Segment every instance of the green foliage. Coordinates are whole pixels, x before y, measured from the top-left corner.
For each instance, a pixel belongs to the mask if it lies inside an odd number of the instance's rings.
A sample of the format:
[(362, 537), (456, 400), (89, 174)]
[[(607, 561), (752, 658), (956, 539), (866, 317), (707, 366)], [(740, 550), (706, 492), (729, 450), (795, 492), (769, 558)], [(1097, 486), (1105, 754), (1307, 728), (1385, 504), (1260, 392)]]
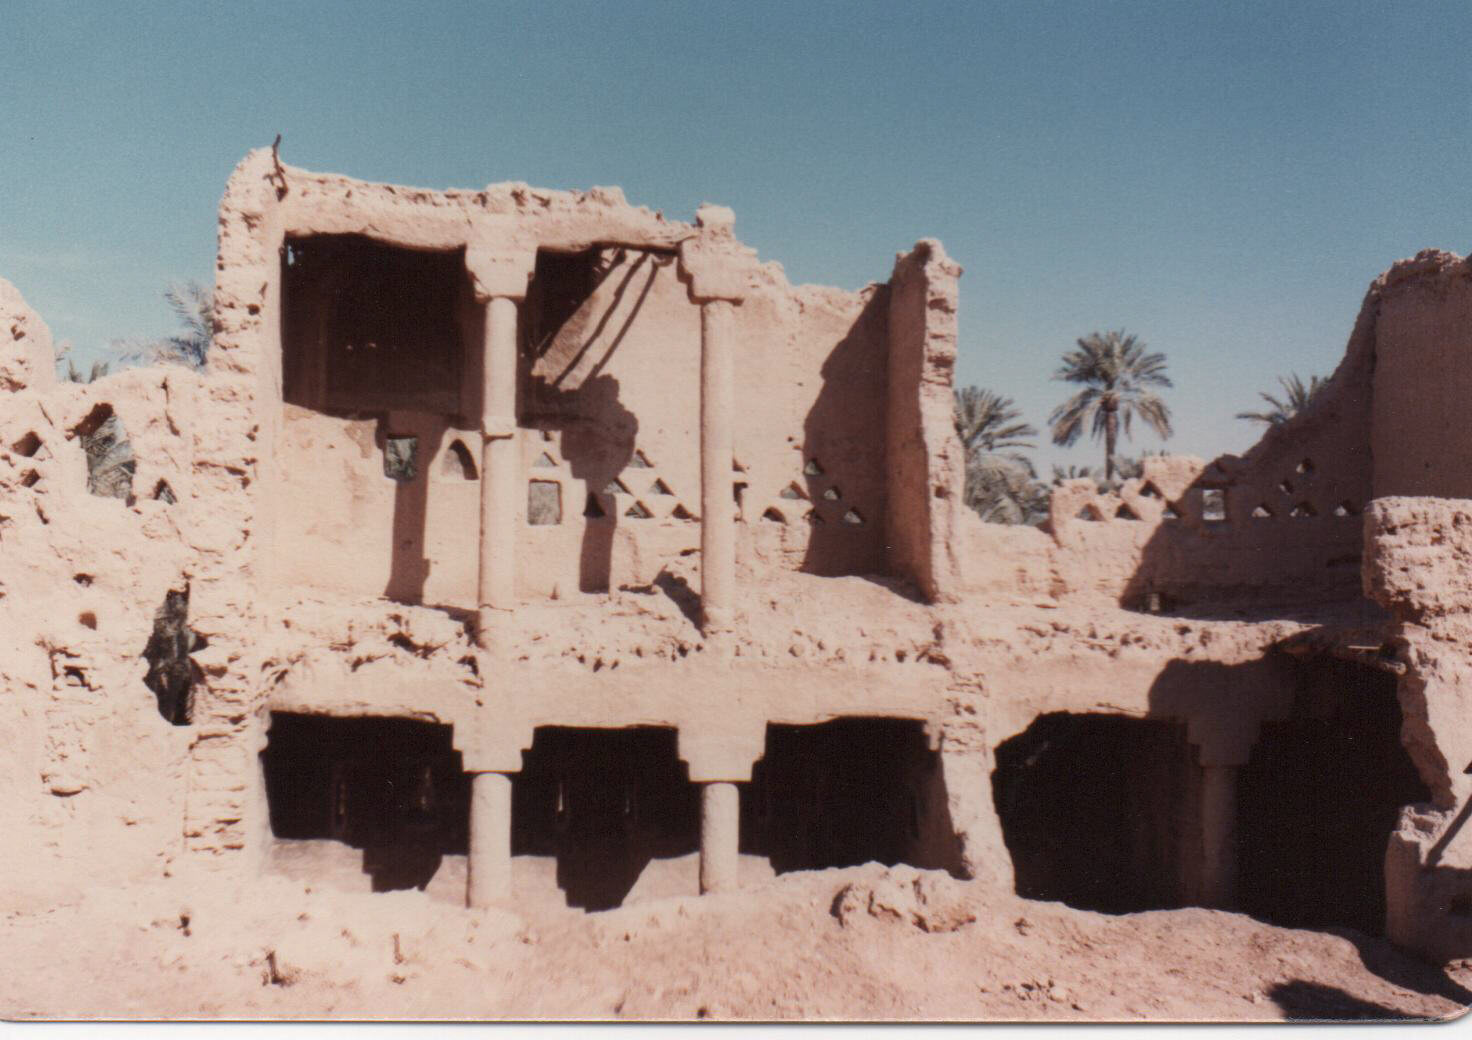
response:
[(1105, 440), (1105, 481), (1114, 480), (1117, 439), (1121, 431), (1127, 439), (1132, 435), (1132, 422), (1136, 415), (1164, 438), (1172, 434), (1170, 409), (1154, 390), (1174, 385), (1166, 374), (1166, 359), (1162, 353), (1146, 353), (1145, 346), (1137, 337), (1120, 330), (1105, 333), (1093, 332), (1077, 341), (1077, 349), (1065, 353), (1054, 379), (1084, 385), (1083, 389), (1056, 408), (1049, 419), (1054, 444), (1072, 446), (1087, 429), (1095, 439)]
[(84, 377), (81, 371), (77, 369), (74, 362), (68, 357), (66, 379), (72, 382), (85, 384), (94, 382), (108, 374), (110, 363), (99, 361), (93, 363), (89, 373)]
[(955, 392), (954, 427), (965, 451), (966, 481), (963, 500), (987, 522), (1015, 524), (1040, 522), (1047, 514), (1047, 488), (1036, 481), (1034, 467), (1025, 453), (1036, 446), (1030, 439), (1037, 436), (1037, 430), (1023, 420), (1012, 400), (988, 389), (969, 386)]
[(1259, 396), (1270, 406), (1266, 411), (1236, 413), (1236, 418), (1272, 426), (1284, 423), (1303, 411), (1327, 383), (1326, 379), (1313, 375), (1306, 386), (1298, 374), (1294, 373), (1286, 377), (1279, 377), (1278, 381), (1284, 393), (1282, 400), (1268, 392), (1260, 392)]
[(213, 331), (213, 311), (212, 290), (192, 280), (187, 282), (171, 284), (163, 293), (181, 326), (172, 336), (147, 341), (129, 340), (114, 341), (113, 348), (126, 363), (158, 364), (165, 363), (179, 364), (199, 370), (205, 368)]

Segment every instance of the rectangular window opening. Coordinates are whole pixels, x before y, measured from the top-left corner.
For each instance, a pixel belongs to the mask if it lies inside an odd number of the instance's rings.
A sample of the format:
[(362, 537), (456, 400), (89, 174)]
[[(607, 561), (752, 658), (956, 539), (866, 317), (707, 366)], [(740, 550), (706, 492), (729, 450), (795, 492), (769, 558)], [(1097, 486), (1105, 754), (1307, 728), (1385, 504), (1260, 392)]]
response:
[(414, 436), (398, 436), (390, 435), (385, 439), (384, 460), (384, 472), (386, 476), (400, 483), (406, 483), (414, 480), (418, 472), (417, 457), (418, 437)]
[(528, 506), (527, 510), (528, 524), (534, 526), (559, 525), (562, 521), (561, 485), (555, 481), (531, 480), (528, 485)]

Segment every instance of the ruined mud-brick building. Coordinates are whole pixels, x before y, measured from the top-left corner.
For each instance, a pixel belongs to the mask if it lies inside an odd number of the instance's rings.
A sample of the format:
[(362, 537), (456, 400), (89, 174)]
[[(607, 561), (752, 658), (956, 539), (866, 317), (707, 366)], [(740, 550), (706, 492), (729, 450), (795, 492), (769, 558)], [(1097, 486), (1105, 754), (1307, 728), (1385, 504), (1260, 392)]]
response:
[(0, 665), (7, 898), (32, 907), (165, 876), (249, 890), (253, 879), (288, 869), (308, 876), (346, 849), (375, 888), (427, 887), (478, 907), (519, 897), (523, 863), (550, 862), (569, 906), (617, 906), (657, 863), (693, 863), (681, 884), (718, 891), (760, 874), (878, 861), (944, 869), (1092, 910), (1217, 905), (1293, 926), (1355, 925), (1431, 956), (1472, 955), (1472, 526), (1472, 266), (1444, 252), (1398, 264), (1371, 286), (1340, 368), (1312, 406), (1241, 457), (1153, 459), (1115, 495), (1076, 481), (1056, 491), (1047, 529), (984, 526), (962, 504), (963, 459), (951, 418), (960, 269), (933, 240), (899, 257), (888, 280), (855, 292), (796, 286), (735, 239), (730, 211), (705, 206), (688, 225), (627, 204), (616, 189), (558, 193), (509, 183), (461, 193), (398, 188), (284, 167), (260, 150), (235, 170), (220, 210), (213, 341), (207, 369), (135, 368), (86, 385), (56, 381), (46, 325), (0, 282)]

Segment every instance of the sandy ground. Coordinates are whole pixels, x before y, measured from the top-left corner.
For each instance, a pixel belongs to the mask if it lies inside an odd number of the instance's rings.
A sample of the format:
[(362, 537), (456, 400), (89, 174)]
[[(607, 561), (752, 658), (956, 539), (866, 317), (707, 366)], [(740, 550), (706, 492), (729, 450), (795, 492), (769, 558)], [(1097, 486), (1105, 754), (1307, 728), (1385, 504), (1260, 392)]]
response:
[(457, 905), (464, 863), (448, 857), (428, 889), (374, 894), (354, 877), (349, 856), (296, 849), (297, 868), (338, 861), (312, 884), (290, 877), (293, 856), (277, 857), (273, 875), (246, 893), (192, 894), (182, 880), (121, 892), (97, 892), (68, 907), (9, 916), (0, 926), (8, 967), (0, 978), (0, 1007), (7, 1018), (249, 1018), (776, 1020), (1081, 1020), (1268, 1021), (1290, 1019), (1442, 1019), (1459, 1015), (1472, 997), (1472, 963), (1432, 968), (1352, 930), (1321, 932), (1282, 929), (1236, 914), (1196, 909), (1109, 916), (1026, 900), (936, 872), (866, 866), (772, 877), (761, 860), (743, 861), (743, 892), (719, 896), (678, 895), (694, 886), (695, 857), (651, 863), (622, 908), (595, 914), (569, 909), (558, 900), (553, 861), (517, 858), (516, 911), (470, 912)]

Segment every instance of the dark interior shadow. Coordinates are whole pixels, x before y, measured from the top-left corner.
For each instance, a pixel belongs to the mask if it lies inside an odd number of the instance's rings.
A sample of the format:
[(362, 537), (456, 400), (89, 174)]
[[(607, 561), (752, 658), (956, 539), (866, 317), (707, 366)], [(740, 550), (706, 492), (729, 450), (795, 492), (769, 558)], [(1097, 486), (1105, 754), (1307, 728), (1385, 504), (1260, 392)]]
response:
[(929, 750), (922, 723), (902, 719), (858, 717), (805, 726), (769, 724), (763, 757), (756, 763), (750, 783), (740, 785), (742, 853), (767, 857), (776, 873), (859, 865), (873, 861), (889, 866), (902, 863), (926, 869), (941, 869), (962, 877), (959, 842), (955, 834), (938, 753)]
[(1429, 800), (1429, 794), (1399, 736), (1402, 718), (1393, 674), (1324, 654), (1302, 658), (1274, 653), (1236, 665), (1175, 660), (1164, 668), (1149, 691), (1151, 716), (1192, 720), (1193, 731), (1231, 730), (1243, 700), (1275, 694), (1289, 698), (1286, 717), (1263, 720), (1246, 763), (1236, 768), (1237, 909), (1279, 926), (1315, 929), (1348, 927), (1372, 936), (1384, 933), (1386, 909), (1384, 860), (1389, 839), (1404, 806)]
[(363, 850), (363, 873), (370, 875), (372, 892), (379, 892), (412, 889), (424, 890), (438, 871), (444, 854), (431, 845), (413, 840), (400, 844), (370, 847)]
[(791, 499), (787, 523), (808, 523), (811, 531), (801, 571), (821, 576), (878, 575), (886, 573), (885, 524), (887, 486), (885, 410), (888, 390), (888, 292), (887, 286), (876, 288), (846, 336), (832, 350), (821, 367), (822, 386), (804, 421), (803, 471), (793, 477), (806, 501)]
[(1039, 716), (1027, 729), (996, 746), (991, 788), (1004, 840), (1012, 860), (1016, 894), (1025, 898), (1061, 902), (1078, 909), (1120, 914), (1188, 905), (1189, 848), (1200, 840), (1192, 816), (1200, 791), (1195, 755), (1184, 722), (1106, 714), (1054, 713)]
[(1401, 807), (1429, 797), (1399, 739), (1400, 717), (1393, 675), (1331, 657), (1301, 659), (1272, 654), (1239, 664), (1173, 660), (1158, 675), (1149, 694), (1149, 717), (1142, 719), (1108, 711), (1046, 714), (996, 748), (993, 793), (1020, 895), (1103, 912), (1123, 913), (1199, 904), (1205, 886), (1202, 737), (1215, 732), (1232, 732), (1255, 699), (1288, 699), (1287, 718), (1263, 721), (1248, 761), (1236, 767), (1237, 910), (1278, 926), (1311, 929), (1352, 928), (1369, 935), (1383, 934), (1386, 910), (1384, 859)]
[(454, 746), (451, 726), (399, 718), (379, 717), (344, 718), (272, 712), (267, 747), (261, 756), (272, 835), (280, 839), (337, 841), (363, 851), (362, 864), (375, 892), (427, 886), (446, 856), (468, 853), (470, 779)]
[(614, 730), (545, 727), (537, 729), (532, 748), (525, 753), (523, 770), (513, 778), (512, 849), (514, 855), (556, 856), (556, 878), (569, 906), (594, 911), (620, 907), (651, 860), (683, 856), (699, 850), (699, 789), (689, 782), (686, 767), (678, 760), (675, 730), (649, 727)]

